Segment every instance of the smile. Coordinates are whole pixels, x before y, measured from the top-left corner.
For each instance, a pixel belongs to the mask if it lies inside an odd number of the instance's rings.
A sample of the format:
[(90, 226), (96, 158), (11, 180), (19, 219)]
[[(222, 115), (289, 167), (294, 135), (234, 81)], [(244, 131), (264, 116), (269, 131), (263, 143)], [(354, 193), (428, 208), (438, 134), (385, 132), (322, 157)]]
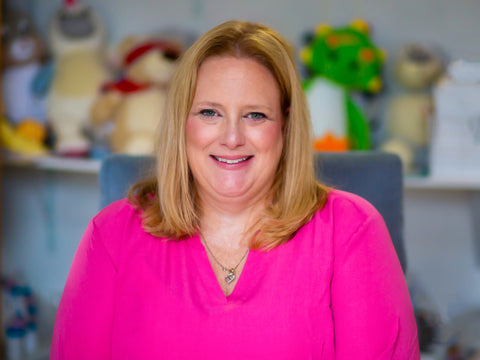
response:
[(242, 158), (236, 159), (227, 159), (212, 155), (213, 158), (218, 161), (223, 163), (230, 164), (236, 164), (247, 160), (253, 157), (254, 156), (247, 156)]

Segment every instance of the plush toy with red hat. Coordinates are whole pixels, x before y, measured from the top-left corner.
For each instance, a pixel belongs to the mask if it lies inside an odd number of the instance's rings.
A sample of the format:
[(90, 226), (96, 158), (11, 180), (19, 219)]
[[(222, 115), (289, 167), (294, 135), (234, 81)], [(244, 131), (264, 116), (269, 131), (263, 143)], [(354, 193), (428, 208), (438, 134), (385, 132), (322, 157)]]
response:
[(109, 140), (112, 151), (121, 153), (136, 154), (147, 154), (152, 153), (154, 145), (154, 133), (163, 109), (167, 87), (178, 57), (181, 53), (182, 47), (177, 43), (154, 38), (144, 39), (127, 38), (118, 46), (121, 57), (122, 76), (118, 80), (105, 84), (91, 110), (93, 125), (97, 130), (109, 123), (113, 123), (113, 129), (109, 136)]

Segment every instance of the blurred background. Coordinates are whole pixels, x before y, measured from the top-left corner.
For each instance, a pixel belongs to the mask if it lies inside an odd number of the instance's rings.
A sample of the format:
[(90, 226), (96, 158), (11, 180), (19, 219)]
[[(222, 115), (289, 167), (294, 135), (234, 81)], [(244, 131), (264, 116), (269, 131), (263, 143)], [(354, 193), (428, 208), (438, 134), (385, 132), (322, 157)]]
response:
[[(370, 47), (381, 53), (377, 73), (382, 85), (370, 92), (354, 83), (345, 84), (333, 76), (328, 79), (355, 101), (367, 122), (370, 141), (368, 149), (391, 151), (401, 155), (405, 170), (404, 233), (408, 264), (407, 277), (417, 316), (424, 359), (473, 359), (480, 346), (480, 107), (480, 0), (281, 0), (277, 1), (185, 0), (98, 0), (94, 1), (26, 0), (2, 0), (2, 92), (5, 117), (3, 130), (1, 222), (4, 337), (9, 341), (16, 332), (4, 333), (18, 313), (32, 320), (29, 331), (34, 335), (23, 358), (42, 359), (46, 356), (56, 310), (76, 247), (89, 220), (99, 209), (98, 169), (100, 158), (111, 152), (144, 153), (150, 149), (138, 143), (125, 146), (116, 120), (111, 124), (116, 112), (103, 103), (111, 89), (118, 89), (125, 79), (145, 83), (147, 65), (140, 70), (140, 60), (154, 62), (153, 58), (138, 59), (139, 49), (157, 48), (172, 62), (203, 32), (227, 20), (240, 19), (261, 22), (274, 28), (290, 41), (296, 53), (304, 82), (324, 76), (308, 66), (309, 58), (300, 55), (305, 46), (315, 47), (314, 39), (324, 36), (318, 24), (340, 32), (346, 27), (366, 28)], [(73, 36), (62, 38), (52, 24), (66, 22), (60, 10), (89, 8), (94, 19), (94, 27), (84, 27), (78, 19), (72, 22)], [(35, 38), (35, 52), (26, 58), (9, 56), (18, 50), (11, 43), (16, 31)], [(80, 138), (69, 141), (62, 127), (74, 107), (92, 119), (77, 118), (82, 128)], [(75, 43), (79, 46), (87, 64), (78, 71), (62, 70), (62, 65), (73, 63), (81, 58), (64, 56)], [(37, 96), (30, 114), (21, 114), (32, 95), (21, 95), (20, 82), (28, 82), (27, 91)], [(88, 104), (77, 95), (95, 78)], [(163, 79), (150, 79), (160, 96), (164, 88)], [(13, 71), (28, 64), (28, 71), (19, 75)], [(58, 94), (62, 89), (75, 100)], [(161, 110), (147, 107), (149, 113)]]

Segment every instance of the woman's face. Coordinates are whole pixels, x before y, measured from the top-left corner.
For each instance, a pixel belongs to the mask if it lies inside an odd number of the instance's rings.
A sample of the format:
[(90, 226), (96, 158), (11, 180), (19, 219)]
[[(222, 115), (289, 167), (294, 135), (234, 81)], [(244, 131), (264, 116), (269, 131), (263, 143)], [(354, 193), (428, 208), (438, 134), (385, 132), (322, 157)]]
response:
[(226, 204), (239, 204), (246, 207), (264, 198), (272, 184), (282, 151), (283, 143), (282, 125), (283, 117), (280, 104), (280, 92), (277, 82), (268, 69), (253, 59), (224, 56), (219, 57), (215, 56), (204, 61), (198, 71), (197, 84), (191, 110), (186, 121), (186, 144), (189, 166), (195, 179), (200, 197), (202, 201), (220, 201)]

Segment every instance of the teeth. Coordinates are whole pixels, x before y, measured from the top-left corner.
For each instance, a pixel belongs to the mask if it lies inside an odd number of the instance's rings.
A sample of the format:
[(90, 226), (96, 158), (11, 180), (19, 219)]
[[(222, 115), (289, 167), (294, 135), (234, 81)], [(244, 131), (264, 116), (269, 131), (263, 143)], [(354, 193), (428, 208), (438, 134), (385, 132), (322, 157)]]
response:
[(222, 158), (215, 156), (214, 157), (217, 161), (229, 164), (236, 164), (246, 160), (250, 157), (248, 156), (243, 158), (232, 160), (230, 160)]

